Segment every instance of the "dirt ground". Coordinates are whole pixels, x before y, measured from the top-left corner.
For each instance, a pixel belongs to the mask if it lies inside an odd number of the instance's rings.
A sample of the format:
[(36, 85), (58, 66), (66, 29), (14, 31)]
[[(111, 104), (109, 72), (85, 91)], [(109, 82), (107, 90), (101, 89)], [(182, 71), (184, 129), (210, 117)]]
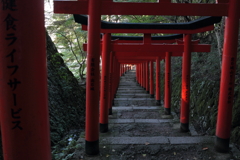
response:
[[(85, 155), (83, 147), (81, 151), (76, 152), (76, 158), (75, 160), (111, 160), (235, 160), (239, 159), (239, 157), (228, 154), (224, 154), (216, 153), (213, 146), (204, 144), (188, 145), (155, 145), (148, 144), (144, 145), (101, 145), (100, 148), (100, 154), (96, 156), (89, 156)], [(77, 159), (78, 156), (79, 159)]]

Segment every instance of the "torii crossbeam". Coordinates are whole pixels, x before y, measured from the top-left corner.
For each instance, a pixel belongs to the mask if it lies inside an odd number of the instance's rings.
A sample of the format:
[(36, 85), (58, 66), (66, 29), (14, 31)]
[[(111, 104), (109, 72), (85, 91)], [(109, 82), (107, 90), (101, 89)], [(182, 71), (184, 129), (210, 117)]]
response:
[[(228, 16), (229, 0), (218, 0), (219, 3), (215, 4), (203, 4), (181, 3), (171, 3), (171, 0), (161, 0), (157, 3), (138, 3), (120, 2), (116, 2), (104, 0), (105, 1), (99, 2), (99, 14), (104, 15), (159, 15), (182, 16)], [(90, 14), (91, 2), (90, 0), (67, 1), (59, 0), (54, 0), (54, 13), (79, 14)], [(237, 11), (238, 15), (239, 17), (239, 11)]]

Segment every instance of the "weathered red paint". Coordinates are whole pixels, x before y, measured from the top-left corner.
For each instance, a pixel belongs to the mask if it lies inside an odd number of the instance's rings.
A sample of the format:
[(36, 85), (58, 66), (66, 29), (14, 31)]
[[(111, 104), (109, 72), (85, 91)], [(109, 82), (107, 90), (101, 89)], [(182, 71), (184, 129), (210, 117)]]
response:
[(181, 111), (180, 115), (181, 129), (182, 131), (187, 132), (189, 129), (189, 116), (190, 98), (190, 76), (191, 58), (191, 35), (188, 34), (184, 36), (184, 50), (182, 66), (182, 81), (181, 100)]
[[(0, 51), (1, 55), (0, 60), (1, 69), (0, 74), (1, 91), (0, 110), (1, 131), (3, 151), (4, 160), (28, 160), (51, 160), (50, 137), (50, 132), (48, 106), (47, 74), (46, 53), (46, 34), (44, 26), (44, 1), (40, 0), (30, 1), (32, 0), (23, 0), (19, 1), (1, 1), (0, 6), (1, 10), (0, 11)], [(36, 18), (33, 18), (33, 14)]]

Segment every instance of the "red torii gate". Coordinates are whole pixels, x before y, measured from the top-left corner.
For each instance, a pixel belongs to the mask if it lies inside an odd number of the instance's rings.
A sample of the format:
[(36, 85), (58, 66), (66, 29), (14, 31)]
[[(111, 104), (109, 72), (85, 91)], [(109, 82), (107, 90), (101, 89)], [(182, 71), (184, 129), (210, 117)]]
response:
[[(170, 63), (170, 52), (179, 52), (178, 54), (173, 54), (179, 56), (179, 53), (181, 53), (180, 55), (181, 57), (184, 50), (182, 43), (173, 45), (152, 43), (145, 43), (147, 41), (147, 42), (151, 42), (152, 41), (148, 41), (144, 38), (144, 43), (122, 43), (119, 44), (116, 42), (110, 45), (110, 42), (109, 44), (109, 48), (114, 52), (117, 59), (122, 58), (120, 59), (125, 58), (124, 60), (126, 60), (130, 61), (128, 57), (134, 58), (133, 57), (133, 55), (129, 55), (129, 53), (135, 52), (134, 59), (141, 59), (146, 62), (146, 59), (151, 60), (151, 56), (154, 56), (152, 59), (154, 61), (157, 56), (161, 56), (165, 57), (166, 52), (169, 51), (167, 54), (168, 55), (166, 60)], [(105, 115), (103, 119), (101, 115), (102, 114), (108, 115), (106, 110), (106, 106), (101, 107), (102, 106), (102, 102), (101, 101), (105, 101), (102, 99), (100, 100), (101, 104), (100, 107), (101, 109), (100, 114), (100, 131), (103, 132), (107, 132), (108, 130), (108, 117)], [(168, 86), (165, 91), (166, 95), (165, 100), (165, 112), (166, 114), (170, 114), (170, 83), (170, 76), (166, 76), (166, 82), (165, 86)], [(191, 51), (196, 52), (209, 52), (210, 50), (210, 45), (196, 45), (196, 42), (198, 43), (198, 41), (192, 43), (190, 43), (191, 49)], [(149, 73), (148, 72), (143, 72), (143, 77), (148, 77), (144, 78), (142, 83), (142, 87), (148, 91), (148, 78), (149, 77), (145, 75)], [(182, 125), (181, 129), (185, 132), (189, 130), (188, 127), (189, 120), (187, 119), (180, 125)], [(189, 117), (189, 109), (182, 106), (182, 110), (183, 114), (182, 115)], [(170, 64), (168, 64), (167, 67), (167, 73), (170, 73)], [(149, 53), (153, 52), (152, 55), (150, 56), (145, 53)], [(148, 65), (144, 64), (144, 71), (146, 71), (145, 70), (147, 66)], [(144, 53), (146, 54), (136, 55), (139, 53), (137, 52), (142, 53), (140, 52)], [(84, 47), (85, 51), (87, 47), (85, 43)], [(118, 51), (119, 52), (124, 52), (122, 53), (121, 53), (117, 56)], [(152, 47), (153, 46), (154, 46), (152, 50), (148, 49)], [(103, 60), (103, 66), (106, 65)], [(187, 68), (189, 68), (189, 63), (186, 67)], [(101, 93), (104, 94), (104, 92), (102, 89)], [(191, 84), (189, 83), (185, 82), (189, 85)], [(87, 122), (86, 125), (90, 125)], [(110, 34), (106, 34), (104, 36), (108, 35)], [(189, 106), (189, 101), (187, 105)], [(136, 46), (140, 46), (141, 47), (136, 47)], [(190, 93), (187, 95), (190, 96)], [(93, 133), (91, 134), (95, 134), (97, 133)], [(105, 43), (104, 41), (103, 44)], [(123, 53), (126, 52), (125, 54)], [(123, 73), (122, 71), (121, 74)], [(189, 81), (190, 83), (190, 78)]]
[[(156, 60), (156, 92), (155, 90), (156, 97), (155, 95), (156, 100), (156, 104), (159, 105), (161, 104), (160, 95), (160, 58), (158, 53)], [(164, 40), (160, 40), (159, 37), (151, 37), (152, 41), (156, 43), (173, 43), (177, 41), (175, 39), (179, 38), (178, 39), (183, 37), (183, 35), (171, 35), (169, 36), (164, 36)], [(132, 43), (139, 43), (139, 41), (143, 41), (145, 39), (142, 37), (132, 37), (116, 36), (115, 39), (119, 39), (111, 43), (121, 42), (122, 43), (126, 43), (130, 41)], [(153, 61), (150, 61), (150, 94), (152, 98), (154, 98), (153, 83), (151, 83), (153, 80)], [(144, 55), (146, 54), (141, 52), (140, 53), (128, 52), (124, 53), (118, 52), (114, 55), (119, 56), (117, 55), (122, 56), (122, 54), (128, 54), (128, 56), (130, 55), (134, 57)], [(138, 64), (137, 68), (136, 77), (139, 85), (143, 87), (142, 78), (138, 72), (140, 72), (140, 65), (142, 64)], [(148, 53), (149, 56), (155, 56), (156, 54), (157, 53), (153, 53), (153, 55), (150, 54), (152, 53)], [(170, 103), (167, 103), (167, 105), (165, 105), (165, 108), (170, 108), (166, 106), (170, 106)], [(182, 56), (182, 52), (179, 52), (177, 56)], [(165, 102), (170, 99), (165, 96)], [(132, 63), (135, 59), (131, 61), (128, 62), (131, 63)], [(166, 94), (164, 95), (169, 95), (170, 98), (170, 94)], [(166, 89), (170, 90), (170, 88), (165, 89), (168, 90)], [(170, 92), (165, 91), (165, 92), (170, 93)], [(166, 64), (168, 63), (167, 61)], [(168, 82), (170, 81), (165, 81)]]
[[(110, 89), (109, 95), (107, 95), (108, 91), (108, 75), (107, 64), (109, 56), (110, 50), (107, 51), (106, 48), (113, 48), (108, 45), (110, 45), (109, 38), (106, 40), (107, 35), (106, 33), (103, 37), (103, 41), (102, 46), (103, 44), (102, 55), (102, 68), (101, 85), (100, 106), (100, 131), (103, 132), (107, 132), (108, 130), (108, 116), (107, 109), (109, 109), (109, 113), (111, 114), (112, 110), (111, 111), (111, 106), (107, 106), (107, 104), (111, 104), (111, 102), (112, 98), (110, 98), (112, 94)], [(155, 39), (154, 42), (174, 42), (172, 39), (181, 37), (181, 35), (174, 35), (172, 36), (161, 37), (156, 37), (152, 38)], [(146, 34), (144, 38), (144, 43), (143, 47), (149, 47), (146, 42), (151, 42), (150, 36), (146, 37)], [(149, 91), (148, 80), (146, 76), (145, 77), (143, 85), (146, 90)], [(158, 85), (156, 92), (156, 100), (160, 102), (160, 98), (159, 87)], [(209, 50), (210, 52), (210, 46), (208, 45), (201, 45), (205, 47), (203, 47), (199, 50), (199, 46), (197, 46), (199, 51), (201, 50), (203, 52), (205, 48), (209, 48), (205, 51)], [(163, 53), (161, 48), (158, 50), (154, 52), (160, 52), (162, 56), (166, 57), (164, 51)], [(124, 46), (123, 48), (128, 51), (130, 45), (125, 46), (126, 44), (124, 45), (120, 45), (121, 47)], [(170, 50), (169, 47), (173, 48), (173, 45), (169, 46), (163, 45), (163, 46), (166, 50)], [(130, 38), (136, 39), (141, 37), (121, 37), (119, 38), (132, 39)], [(115, 54), (116, 58), (120, 57), (116, 55), (118, 53), (118, 49), (115, 50), (111, 49)], [(120, 75), (122, 75), (125, 71), (123, 67), (124, 66), (120, 67), (121, 70)], [(168, 107), (169, 112), (165, 112), (170, 114), (170, 105), (165, 105), (166, 111)], [(154, 57), (151, 59), (155, 60), (157, 56), (161, 55), (155, 53)], [(178, 55), (180, 52), (180, 56), (182, 56), (183, 49), (182, 47), (182, 52), (180, 48)], [(120, 40), (122, 42), (131, 42), (131, 40)], [(138, 56), (133, 59), (139, 59), (141, 55), (138, 55)], [(85, 43), (84, 48), (85, 52), (87, 47), (87, 46)], [(113, 43), (119, 42), (119, 40), (113, 41)], [(146, 56), (141, 58), (145, 60), (146, 60)], [(170, 96), (167, 98), (169, 102), (170, 100)], [(87, 121), (85, 125), (90, 125)], [(152, 85), (151, 90), (153, 93), (153, 87)], [(111, 85), (112, 81), (110, 79), (110, 87)], [(139, 45), (139, 42), (134, 45)], [(155, 79), (159, 80), (159, 77)], [(171, 91), (167, 91), (168, 94)], [(159, 46), (159, 44), (154, 44)], [(91, 134), (95, 134), (97, 133), (93, 133)], [(145, 40), (148, 39), (150, 40)], [(168, 40), (163, 40), (166, 39)], [(169, 104), (171, 103), (166, 103)]]
[[(174, 52), (170, 49), (165, 49), (168, 50), (169, 50), (169, 52), (165, 51), (166, 52), (162, 51), (161, 47), (157, 49), (159, 49), (159, 51), (153, 52), (147, 52), (143, 51), (145, 50), (139, 49), (141, 51), (137, 52), (130, 52), (132, 51), (126, 52), (120, 52), (123, 50), (127, 51), (127, 50), (130, 45), (128, 44), (124, 44), (126, 45), (119, 45), (122, 46), (121, 48), (119, 53), (117, 49), (114, 50), (114, 46), (113, 48), (116, 57), (119, 58), (126, 58), (126, 60), (128, 60), (133, 57), (135, 57), (132, 59), (137, 59), (143, 57), (142, 59), (146, 59), (148, 57), (154, 56), (156, 57), (161, 55), (161, 56), (165, 58), (165, 86), (164, 93), (165, 91), (164, 102), (165, 114), (169, 115), (171, 112), (170, 107), (171, 109), (171, 103), (170, 99), (171, 95), (170, 89), (171, 61), (171, 56), (181, 56), (183, 55), (183, 51), (179, 50), (179, 52)], [(191, 45), (195, 47), (195, 50), (192, 52), (210, 52), (210, 45), (197, 45), (199, 41), (193, 41)], [(145, 91), (149, 91), (149, 90), (149, 86), (145, 84), (143, 88), (147, 90)], [(178, 40), (177, 42), (181, 44), (184, 42)], [(151, 86), (152, 81), (150, 81), (150, 88), (152, 88), (152, 84)], [(153, 92), (149, 93), (151, 94), (153, 98)], [(149, 45), (145, 45), (145, 47), (149, 47)], [(147, 78), (146, 80), (148, 80), (148, 75)], [(157, 94), (159, 94), (159, 89), (158, 92)], [(159, 83), (158, 81), (155, 82)], [(150, 90), (151, 92), (153, 89)], [(196, 46), (200, 46), (200, 47), (198, 47)], [(205, 46), (203, 47), (201, 47), (201, 46)], [(145, 53), (146, 53), (148, 54), (146, 55)], [(149, 74), (147, 73), (146, 73), (147, 75)], [(146, 82), (147, 84), (149, 83), (147, 82)], [(175, 45), (170, 45), (173, 46)], [(148, 67), (147, 70), (148, 72)]]
[[(220, 94), (218, 121), (216, 132), (216, 142), (215, 146), (216, 150), (224, 152), (228, 151), (230, 132), (231, 116), (233, 100), (234, 76), (235, 72), (237, 45), (238, 40), (237, 36), (238, 34), (240, 5), (238, 0), (218, 0), (216, 4), (185, 4), (173, 3), (169, 0), (163, 0), (157, 3), (128, 3), (120, 2), (120, 3), (109, 1), (96, 1), (92, 0), (86, 1), (55, 1), (55, 13), (89, 14), (88, 38), (89, 38), (88, 44), (95, 47), (95, 52), (88, 47), (88, 55), (91, 60), (92, 57), (99, 58), (99, 53), (100, 45), (99, 43), (100, 39), (96, 40), (100, 33), (101, 29), (100, 15), (104, 14), (109, 15), (160, 15), (190, 16), (227, 16), (226, 23), (225, 38), (222, 68)], [(189, 103), (189, 86), (187, 83), (182, 86), (182, 105), (186, 105), (186, 108), (190, 108), (187, 104)], [(91, 137), (96, 140), (89, 142), (86, 141), (86, 148), (91, 146), (96, 149), (89, 153), (92, 154), (98, 154), (98, 137)], [(185, 45), (184, 49), (187, 54), (190, 54), (190, 47), (191, 35), (187, 34), (184, 38)], [(187, 76), (182, 79), (188, 81), (189, 81), (190, 71), (188, 70), (182, 73)], [(182, 115), (181, 124), (188, 120), (188, 115)], [(190, 66), (190, 59), (185, 57), (183, 63)], [(189, 126), (182, 126), (184, 130)], [(139, 8), (134, 11), (132, 8)], [(116, 33), (112, 31), (109, 33)], [(230, 68), (232, 72), (229, 72)], [(185, 107), (181, 107), (182, 110)], [(116, 31), (120, 33), (122, 32)]]
[[(2, 91), (1, 108), (0, 116), (3, 144), (4, 160), (10, 160), (21, 159), (50, 160), (50, 153), (49, 126), (47, 106), (46, 60), (45, 47), (45, 38), (43, 4), (43, 0), (36, 0), (34, 1), (26, 0), (14, 1), (8, 4), (8, 1), (2, 1), (0, 15), (1, 21), (0, 26), (1, 30), (0, 49), (1, 53), (7, 53), (1, 57), (2, 71), (1, 70), (2, 81)], [(227, 16), (225, 34), (225, 43), (224, 43), (219, 106), (216, 134), (216, 149), (219, 151), (228, 151), (230, 132), (234, 85), (236, 66), (236, 60), (239, 20), (240, 4), (239, 0), (218, 0), (216, 4), (186, 4), (170, 3), (170, 0), (162, 0), (158, 3), (119, 3), (108, 1), (92, 0), (85, 1), (61, 1), (55, 2), (56, 7), (59, 8), (58, 3), (64, 8), (65, 12), (69, 13), (73, 12), (77, 14), (86, 14), (90, 15), (89, 36), (89, 44), (95, 46), (93, 50), (89, 49), (89, 59), (93, 61), (97, 65), (99, 54), (100, 46), (98, 37), (100, 33), (100, 15), (104, 14), (108, 15), (113, 14), (166, 15)], [(98, 68), (94, 72), (96, 77), (99, 77)], [(12, 75), (11, 69), (18, 70)], [(11, 61), (5, 59), (9, 54)], [(95, 82), (93, 87), (98, 87)], [(131, 8), (138, 8), (136, 11)], [(5, 18), (12, 18), (9, 21)], [(38, 17), (33, 19), (33, 15)], [(19, 107), (15, 109), (15, 104)], [(15, 86), (17, 88), (8, 88)]]

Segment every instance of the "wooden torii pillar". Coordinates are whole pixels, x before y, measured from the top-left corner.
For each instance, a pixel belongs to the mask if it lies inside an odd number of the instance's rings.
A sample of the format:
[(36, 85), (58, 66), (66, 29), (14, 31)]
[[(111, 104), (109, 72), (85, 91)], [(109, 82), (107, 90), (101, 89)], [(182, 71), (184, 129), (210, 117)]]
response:
[(1, 69), (0, 74), (0, 84), (1, 88), (0, 95), (0, 114), (1, 130), (3, 153), (4, 160), (51, 160), (50, 135), (50, 128), (48, 108), (47, 72), (46, 53), (46, 32), (44, 26), (44, 1), (40, 0), (23, 0), (19, 1), (0, 1), (0, 51), (1, 55), (0, 60)]
[[(102, 107), (102, 109), (100, 109), (100, 116), (99, 120), (100, 128), (100, 132), (104, 133), (108, 131), (108, 124), (109, 106), (109, 102), (111, 98), (109, 93), (109, 89), (110, 83), (109, 84), (110, 76), (110, 70), (111, 62), (110, 57), (111, 49), (110, 51), (111, 43), (111, 34), (107, 33), (103, 36), (102, 55), (102, 70), (100, 95), (100, 99), (101, 99), (100, 103), (100, 107)], [(108, 67), (107, 63), (108, 65), (110, 61), (110, 65)]]
[[(219, 151), (228, 151), (230, 133), (231, 117), (232, 106), (233, 104), (234, 77), (236, 65), (237, 37), (232, 33), (238, 33), (240, 9), (239, 0), (218, 0), (216, 4), (193, 4), (189, 3), (185, 4), (179, 3), (171, 3), (171, 1), (160, 1), (157, 3), (128, 3), (124, 2), (118, 3), (111, 1), (96, 1), (92, 0), (84, 1), (54, 1), (54, 5), (55, 13), (59, 13), (88, 14), (90, 18), (89, 37), (94, 37), (95, 35), (95, 43), (99, 43), (99, 27), (100, 15), (154, 15), (195, 16), (227, 16), (227, 26), (225, 32), (226, 37), (224, 47), (221, 80), (220, 98), (224, 98), (219, 100), (219, 110), (216, 137), (216, 149)], [(98, 154), (99, 150), (97, 149), (98, 145), (98, 134), (86, 135), (86, 154)], [(90, 115), (90, 111), (98, 108), (95, 104), (89, 103), (87, 108), (88, 118)], [(92, 98), (97, 97), (96, 93), (87, 91), (87, 97)], [(187, 34), (186, 41), (189, 39), (191, 33), (187, 31), (177, 32)], [(91, 52), (91, 56), (99, 54), (99, 49), (98, 45), (95, 54)], [(138, 33), (146, 33), (143, 29), (139, 28)], [(170, 33), (166, 29), (161, 33)], [(95, 121), (91, 127), (95, 131), (92, 127), (94, 127), (96, 122)], [(213, 26), (204, 28), (212, 29)], [(94, 119), (86, 119), (90, 122)], [(113, 31), (109, 31), (109, 33), (116, 33)], [(100, 71), (97, 67), (95, 71)], [(99, 88), (96, 84), (96, 89), (100, 89)], [(115, 32), (119, 34), (123, 32)], [(93, 149), (89, 149), (91, 145)], [(90, 38), (89, 42), (93, 40)], [(197, 25), (201, 27), (201, 24)], [(90, 46), (93, 46), (92, 42)], [(136, 8), (138, 9), (131, 9)]]
[(228, 17), (226, 18), (224, 38), (224, 43), (222, 59), (222, 67), (220, 87), (219, 104), (218, 108), (218, 112), (216, 132), (216, 136), (215, 147), (217, 151), (222, 152), (228, 152), (229, 150), (230, 136), (231, 130), (232, 112), (234, 92), (235, 81), (236, 67), (237, 54), (238, 42), (239, 24), (240, 12), (239, 14), (240, 8), (240, 0), (230, 0), (229, 3)]
[(157, 105), (161, 105), (161, 101), (160, 86), (160, 70), (161, 72), (160, 67), (160, 60), (161, 60), (159, 56), (157, 56), (156, 61), (156, 95), (155, 100), (156, 98), (156, 103)]

